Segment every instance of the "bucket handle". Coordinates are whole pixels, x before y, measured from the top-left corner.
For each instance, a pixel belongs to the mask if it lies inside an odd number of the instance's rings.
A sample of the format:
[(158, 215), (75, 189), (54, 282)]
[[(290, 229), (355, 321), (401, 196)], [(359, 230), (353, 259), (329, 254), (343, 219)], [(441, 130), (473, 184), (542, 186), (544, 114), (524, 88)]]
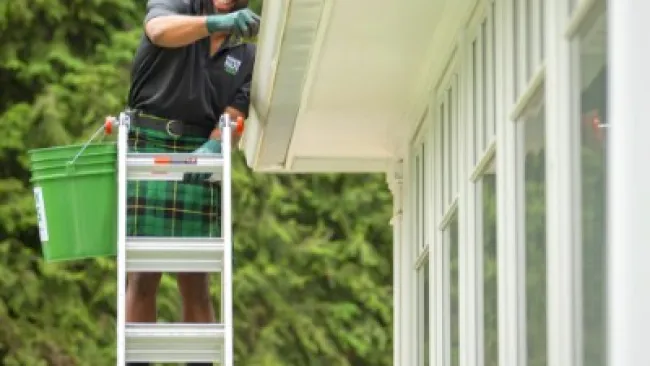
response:
[(96, 139), (99, 134), (103, 131), (105, 127), (102, 125), (99, 129), (95, 131), (88, 141), (83, 145), (79, 152), (75, 155), (73, 159), (72, 159), (66, 164), (70, 165), (73, 165), (81, 154), (82, 154), (92, 141)]

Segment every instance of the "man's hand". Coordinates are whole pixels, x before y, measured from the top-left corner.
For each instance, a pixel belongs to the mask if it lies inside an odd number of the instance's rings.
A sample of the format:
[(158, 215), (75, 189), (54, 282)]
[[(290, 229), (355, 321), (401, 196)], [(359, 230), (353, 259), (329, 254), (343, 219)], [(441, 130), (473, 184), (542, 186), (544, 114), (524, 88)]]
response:
[(217, 14), (207, 16), (206, 22), (207, 28), (209, 33), (222, 32), (229, 32), (244, 37), (251, 37), (257, 35), (259, 31), (260, 21), (260, 17), (248, 8), (244, 8), (227, 14)]
[[(226, 107), (224, 113), (229, 115), (231, 121), (236, 121), (240, 118), (246, 119), (246, 116), (242, 112), (235, 108), (231, 107)], [(241, 135), (237, 133), (237, 129), (232, 125), (231, 134), (231, 148), (233, 149), (238, 145)], [(219, 126), (213, 130), (210, 136), (212, 138), (219, 140), (221, 139), (221, 130)]]
[[(219, 141), (215, 139), (210, 138), (209, 140), (193, 152), (193, 154), (216, 154), (221, 152), (221, 145)], [(210, 178), (213, 173), (186, 173), (183, 177), (183, 182), (190, 183), (200, 183)]]
[[(193, 154), (201, 154), (212, 153), (214, 154), (221, 153), (221, 131), (220, 126), (217, 126), (211, 133), (207, 142), (193, 152)], [(210, 178), (211, 173), (188, 173), (183, 176), (183, 182), (201, 183)], [(231, 107), (227, 107), (224, 112), (230, 116), (231, 120), (236, 120), (241, 117), (245, 118), (244, 114), (236, 108)], [(237, 132), (233, 125), (231, 136), (231, 149), (237, 146), (241, 136)]]

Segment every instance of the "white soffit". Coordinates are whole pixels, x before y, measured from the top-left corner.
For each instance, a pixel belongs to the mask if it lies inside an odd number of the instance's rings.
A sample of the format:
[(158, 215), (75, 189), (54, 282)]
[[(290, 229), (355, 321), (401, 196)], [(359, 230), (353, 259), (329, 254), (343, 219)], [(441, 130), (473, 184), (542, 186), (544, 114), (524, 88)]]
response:
[[(341, 1), (326, 2), (310, 64), (296, 125), (289, 153), (288, 169), (294, 170), (293, 159), (312, 156), (359, 159), (393, 159), (396, 155), (396, 146), (402, 143), (416, 121), (411, 118), (412, 109), (427, 91), (427, 84), (422, 81), (433, 66), (427, 58), (433, 37), (444, 14), (443, 10), (448, 0), (414, 0), (407, 2), (396, 1), (356, 0), (351, 2)], [(422, 115), (423, 109), (414, 114)]]
[(355, 171), (351, 164), (359, 164), (358, 169), (377, 169), (398, 154), (417, 124), (431, 97), (431, 89), (436, 83), (449, 59), (459, 30), (467, 20), (474, 0), (412, 0), (407, 2), (390, 0), (267, 0), (264, 5), (262, 29), (258, 41), (258, 51), (252, 91), (252, 111), (244, 142), (249, 165), (257, 171), (317, 171), (324, 168), (333, 171)]

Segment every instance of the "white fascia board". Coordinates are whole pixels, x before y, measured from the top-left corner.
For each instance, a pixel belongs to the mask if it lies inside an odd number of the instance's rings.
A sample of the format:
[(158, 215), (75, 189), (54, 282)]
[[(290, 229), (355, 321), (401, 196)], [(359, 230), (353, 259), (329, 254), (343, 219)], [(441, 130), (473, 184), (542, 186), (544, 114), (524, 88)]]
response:
[(251, 115), (244, 143), (247, 163), (253, 170), (260, 171), (275, 170), (286, 165), (286, 158), (302, 96), (304, 81), (324, 0), (274, 0), (264, 4), (262, 15), (262, 22), (257, 45), (257, 54), (251, 92)]

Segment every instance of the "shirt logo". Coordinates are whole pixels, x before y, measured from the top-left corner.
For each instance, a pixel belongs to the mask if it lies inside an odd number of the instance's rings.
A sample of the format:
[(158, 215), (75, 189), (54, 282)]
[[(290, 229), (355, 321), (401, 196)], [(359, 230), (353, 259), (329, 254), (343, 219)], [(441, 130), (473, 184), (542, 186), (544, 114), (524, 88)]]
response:
[(241, 61), (229, 55), (228, 55), (224, 63), (224, 70), (228, 73), (232, 75), (236, 75), (241, 65)]

